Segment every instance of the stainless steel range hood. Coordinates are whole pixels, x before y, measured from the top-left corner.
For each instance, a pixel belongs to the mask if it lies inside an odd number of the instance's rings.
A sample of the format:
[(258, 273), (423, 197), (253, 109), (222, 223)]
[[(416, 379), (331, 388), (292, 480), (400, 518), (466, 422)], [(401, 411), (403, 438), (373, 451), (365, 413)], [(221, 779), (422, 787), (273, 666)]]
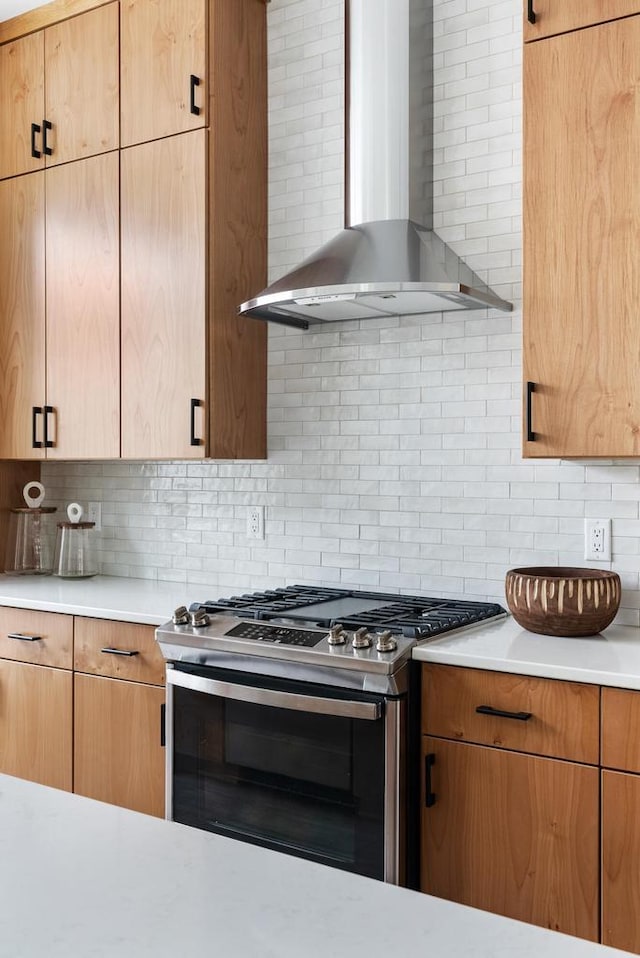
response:
[(495, 295), (432, 230), (433, 208), (433, 131), (432, 0), (346, 0), (348, 91), (347, 185), (349, 214), (345, 229), (295, 269), (240, 306), (239, 314), (302, 328), (317, 323), (456, 310), (491, 308), (509, 311), (513, 306)]

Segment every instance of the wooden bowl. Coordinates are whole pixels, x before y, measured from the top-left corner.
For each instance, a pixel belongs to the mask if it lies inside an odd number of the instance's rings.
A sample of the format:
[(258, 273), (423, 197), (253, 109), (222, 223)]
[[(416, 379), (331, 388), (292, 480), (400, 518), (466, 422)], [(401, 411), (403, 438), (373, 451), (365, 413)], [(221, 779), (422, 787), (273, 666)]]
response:
[(513, 569), (507, 572), (505, 586), (507, 604), (514, 618), (523, 628), (536, 633), (557, 636), (587, 636), (599, 633), (613, 621), (619, 607), (621, 595), (620, 577), (612, 571), (566, 567), (530, 567)]

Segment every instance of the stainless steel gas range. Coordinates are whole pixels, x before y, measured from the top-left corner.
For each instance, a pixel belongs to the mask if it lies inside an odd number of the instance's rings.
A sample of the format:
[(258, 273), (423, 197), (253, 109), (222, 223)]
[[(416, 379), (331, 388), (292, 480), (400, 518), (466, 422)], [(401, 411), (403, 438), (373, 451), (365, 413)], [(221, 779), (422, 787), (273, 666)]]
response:
[(417, 731), (416, 670), (411, 669), (411, 651), (416, 643), (506, 615), (498, 604), (304, 586), (290, 587), (194, 604), (176, 610), (172, 621), (157, 629), (157, 639), (167, 662), (167, 818), (390, 882), (412, 884), (411, 846), (407, 810), (416, 799), (411, 773), (412, 737)]

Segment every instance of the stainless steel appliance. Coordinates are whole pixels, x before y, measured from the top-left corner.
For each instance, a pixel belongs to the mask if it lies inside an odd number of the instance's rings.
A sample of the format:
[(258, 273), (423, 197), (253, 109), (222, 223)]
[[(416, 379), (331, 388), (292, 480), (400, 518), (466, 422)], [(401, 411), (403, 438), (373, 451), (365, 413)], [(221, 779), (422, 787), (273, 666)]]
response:
[(406, 811), (412, 800), (410, 760), (412, 730), (419, 728), (411, 713), (418, 705), (410, 656), (416, 642), (506, 614), (497, 604), (297, 586), (184, 606), (155, 633), (167, 663), (167, 818), (394, 883), (411, 883)]

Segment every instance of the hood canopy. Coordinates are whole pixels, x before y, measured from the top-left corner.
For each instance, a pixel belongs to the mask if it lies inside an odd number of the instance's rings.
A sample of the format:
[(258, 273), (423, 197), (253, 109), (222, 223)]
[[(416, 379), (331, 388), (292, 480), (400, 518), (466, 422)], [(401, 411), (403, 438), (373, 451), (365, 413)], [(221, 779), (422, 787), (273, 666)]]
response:
[(432, 0), (346, 0), (346, 34), (348, 38), (348, 134), (347, 147), (349, 214), (347, 227), (296, 268), (238, 308), (241, 315), (303, 328), (323, 322), (481, 308), (512, 309), (512, 305), (494, 294), (432, 229), (433, 198), (432, 153)]

